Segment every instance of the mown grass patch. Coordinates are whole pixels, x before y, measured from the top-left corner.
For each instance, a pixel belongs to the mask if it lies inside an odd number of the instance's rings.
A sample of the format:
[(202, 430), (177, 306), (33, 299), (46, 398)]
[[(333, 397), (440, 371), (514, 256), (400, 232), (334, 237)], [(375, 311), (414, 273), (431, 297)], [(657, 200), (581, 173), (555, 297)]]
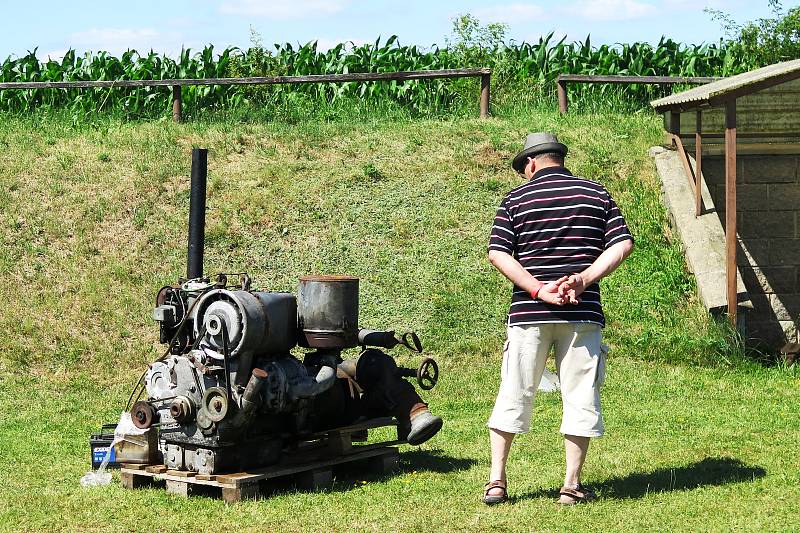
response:
[[(5, 121), (0, 128), (0, 273), (3, 277), (0, 349), (0, 522), (6, 530), (204, 530), (210, 527), (270, 530), (441, 530), (682, 529), (686, 530), (783, 529), (797, 521), (789, 505), (800, 493), (791, 448), (798, 439), (796, 370), (759, 367), (744, 360), (698, 303), (678, 246), (665, 238), (666, 220), (647, 147), (660, 141), (659, 121), (649, 114), (560, 116), (550, 112), (530, 112), (513, 119), (270, 123), (224, 121), (78, 124), (38, 117)], [(77, 483), (88, 464), (88, 433), (117, 417), (141, 368), (158, 355), (157, 331), (149, 317), (156, 289), (185, 273), (190, 147), (210, 148), (206, 271), (249, 271), (260, 288), (295, 291), (298, 276), (313, 273), (345, 273), (361, 277), (361, 322), (366, 326), (416, 329), (443, 370), (441, 386), (429, 395), (433, 408), (447, 419), (444, 432), (420, 451), (405, 450), (401, 474), (382, 479), (354, 473), (325, 493), (282, 492), (267, 500), (228, 507), (207, 498), (181, 500), (156, 491), (126, 492), (117, 486), (87, 491)], [(562, 481), (562, 452), (557, 431), (560, 410), (558, 396), (543, 396), (536, 409), (535, 431), (516, 443), (509, 471), (515, 503), (496, 510), (480, 506), (477, 495), (489, 468), (485, 423), (494, 397), (510, 287), (485, 259), (486, 240), (497, 203), (519, 180), (507, 165), (528, 130), (553, 129), (571, 148), (570, 169), (606, 185), (616, 197), (638, 241), (634, 255), (603, 286), (609, 324), (604, 333), (613, 350), (604, 400), (610, 437), (593, 442), (586, 480), (598, 485), (604, 501), (581, 509), (556, 509), (552, 492)], [(400, 362), (414, 364), (414, 359), (399, 353)]]
[[(799, 496), (800, 476), (791, 450), (797, 438), (798, 373), (748, 368), (727, 369), (674, 366), (622, 357), (613, 359), (604, 395), (608, 436), (593, 441), (584, 478), (599, 489), (601, 501), (576, 509), (558, 509), (554, 496), (563, 479), (563, 451), (558, 430), (561, 408), (558, 395), (542, 395), (537, 402), (533, 432), (516, 440), (508, 470), (512, 504), (489, 509), (478, 501), (488, 468), (487, 436), (483, 424), (490, 411), (498, 381), (496, 364), (486, 361), (476, 367), (444, 361), (442, 387), (429, 395), (434, 408), (447, 419), (443, 433), (420, 449), (402, 448), (400, 472), (383, 478), (357, 470), (337, 477), (331, 491), (308, 493), (284, 487), (267, 499), (228, 506), (207, 497), (184, 499), (166, 494), (161, 488), (126, 492), (116, 483), (101, 489), (82, 489), (77, 482), (88, 464), (87, 433), (100, 420), (112, 420), (118, 413), (114, 400), (124, 396), (126, 385), (108, 386), (85, 374), (66, 382), (13, 376), (5, 382), (0, 396), (6, 409), (0, 428), (3, 440), (0, 516), (4, 530), (206, 531), (209, 526), (256, 531), (560, 531), (565, 529), (619, 531), (787, 531), (793, 528), (798, 516), (791, 503)], [(35, 403), (21, 392), (37, 390)]]

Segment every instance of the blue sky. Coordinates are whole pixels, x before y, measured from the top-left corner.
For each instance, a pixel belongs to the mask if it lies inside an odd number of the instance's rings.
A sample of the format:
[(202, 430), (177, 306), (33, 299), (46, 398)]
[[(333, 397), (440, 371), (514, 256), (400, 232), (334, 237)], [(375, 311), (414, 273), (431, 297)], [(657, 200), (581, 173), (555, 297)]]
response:
[[(534, 41), (551, 31), (570, 40), (582, 40), (590, 33), (595, 44), (640, 41), (656, 42), (662, 34), (687, 43), (717, 41), (722, 35), (722, 29), (702, 9), (707, 6), (729, 12), (737, 22), (770, 15), (767, 0), (539, 0), (535, 1), (359, 0), (208, 0), (191, 2), (187, 0), (120, 2), (109, 0), (104, 2), (39, 0), (27, 2), (0, 0), (0, 58), (19, 56), (38, 46), (40, 58), (48, 55), (59, 56), (70, 47), (82, 52), (104, 50), (117, 54), (128, 48), (174, 54), (184, 46), (196, 49), (208, 44), (223, 48), (229, 45), (247, 47), (250, 43), (250, 27), (254, 28), (268, 45), (275, 42), (303, 43), (315, 39), (324, 49), (339, 41), (363, 42), (397, 34), (402, 44), (442, 45), (450, 31), (452, 18), (458, 14), (471, 13), (484, 22), (506, 22), (509, 26), (509, 37), (519, 41)], [(797, 1), (790, 1), (784, 7), (797, 6)]]

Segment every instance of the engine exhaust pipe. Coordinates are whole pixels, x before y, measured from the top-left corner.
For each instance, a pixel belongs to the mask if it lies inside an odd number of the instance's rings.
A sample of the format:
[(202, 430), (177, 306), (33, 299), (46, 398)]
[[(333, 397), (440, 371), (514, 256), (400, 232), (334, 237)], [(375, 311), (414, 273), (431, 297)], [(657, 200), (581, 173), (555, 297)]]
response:
[(203, 148), (193, 148), (192, 153), (188, 237), (187, 272), (187, 279), (199, 278), (203, 276), (203, 264), (207, 178), (207, 158), (208, 150)]
[(321, 394), (329, 389), (335, 384), (337, 375), (336, 369), (330, 366), (322, 366), (315, 378), (309, 377), (299, 383), (295, 384), (292, 388), (291, 395), (293, 400), (302, 399), (311, 399)]
[(269, 374), (264, 370), (260, 368), (254, 368), (241, 399), (241, 405), (240, 409), (232, 420), (232, 424), (234, 431), (239, 432), (243, 430), (246, 424), (254, 413), (260, 402), (259, 394), (261, 389)]

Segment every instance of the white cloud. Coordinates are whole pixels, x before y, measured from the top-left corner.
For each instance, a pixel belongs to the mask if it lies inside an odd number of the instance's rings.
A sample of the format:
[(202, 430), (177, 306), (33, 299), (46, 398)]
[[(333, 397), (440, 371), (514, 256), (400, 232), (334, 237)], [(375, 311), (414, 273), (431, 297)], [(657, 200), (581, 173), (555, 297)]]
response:
[(114, 55), (118, 55), (129, 49), (133, 49), (143, 54), (148, 53), (151, 49), (159, 53), (164, 53), (170, 55), (176, 55), (184, 45), (183, 37), (180, 33), (170, 32), (166, 33), (150, 28), (93, 28), (88, 30), (71, 34), (66, 44), (80, 52), (85, 51), (106, 51)]
[(332, 48), (341, 43), (345, 43), (345, 49), (349, 50), (355, 47), (374, 42), (374, 40), (347, 38), (337, 39), (339, 38), (330, 39), (322, 38), (317, 39), (317, 50), (323, 52)]
[(657, 12), (657, 8), (653, 5), (635, 0), (580, 0), (565, 9), (571, 14), (584, 18), (595, 20), (613, 21), (639, 19), (653, 15)]
[(37, 54), (37, 57), (41, 58), (45, 58), (57, 62), (61, 62), (64, 57), (68, 51), (68, 49), (57, 49), (59, 50), (54, 50), (47, 52), (42, 55)]
[(540, 39), (543, 39), (548, 36), (551, 31), (553, 34), (549, 42), (553, 44), (557, 43), (563, 39), (567, 42), (570, 42), (567, 31), (559, 28), (552, 28), (550, 31), (542, 33), (541, 31), (539, 32), (522, 35), (523, 41), (531, 43), (538, 43)]
[(228, 0), (221, 5), (220, 12), (228, 14), (265, 17), (272, 19), (292, 19), (316, 17), (335, 14), (343, 9), (347, 0)]
[(509, 24), (527, 22), (540, 19), (547, 18), (547, 13), (542, 7), (536, 4), (526, 3), (515, 3), (478, 9), (473, 12), (474, 16), (483, 22), (500, 22)]
[(701, 11), (705, 8), (721, 9), (725, 10), (727, 9), (740, 8), (743, 4), (742, 0), (664, 0), (665, 7), (669, 9), (683, 9), (697, 11)]

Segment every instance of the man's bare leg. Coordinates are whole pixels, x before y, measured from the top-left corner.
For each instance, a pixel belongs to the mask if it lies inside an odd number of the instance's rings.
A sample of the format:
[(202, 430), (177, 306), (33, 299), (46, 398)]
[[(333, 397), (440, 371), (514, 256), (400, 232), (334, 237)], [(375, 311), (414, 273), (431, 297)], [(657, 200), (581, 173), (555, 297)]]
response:
[(564, 435), (565, 441), (566, 463), (566, 470), (564, 486), (569, 487), (577, 487), (580, 483), (581, 472), (589, 445), (590, 437), (585, 437), (568, 435)]
[[(498, 480), (506, 482), (506, 464), (513, 439), (516, 434), (501, 431), (496, 429), (490, 428), (491, 462), (490, 481), (494, 481)], [(494, 488), (489, 491), (489, 495), (494, 496), (498, 496), (502, 494), (502, 490), (498, 488)]]

